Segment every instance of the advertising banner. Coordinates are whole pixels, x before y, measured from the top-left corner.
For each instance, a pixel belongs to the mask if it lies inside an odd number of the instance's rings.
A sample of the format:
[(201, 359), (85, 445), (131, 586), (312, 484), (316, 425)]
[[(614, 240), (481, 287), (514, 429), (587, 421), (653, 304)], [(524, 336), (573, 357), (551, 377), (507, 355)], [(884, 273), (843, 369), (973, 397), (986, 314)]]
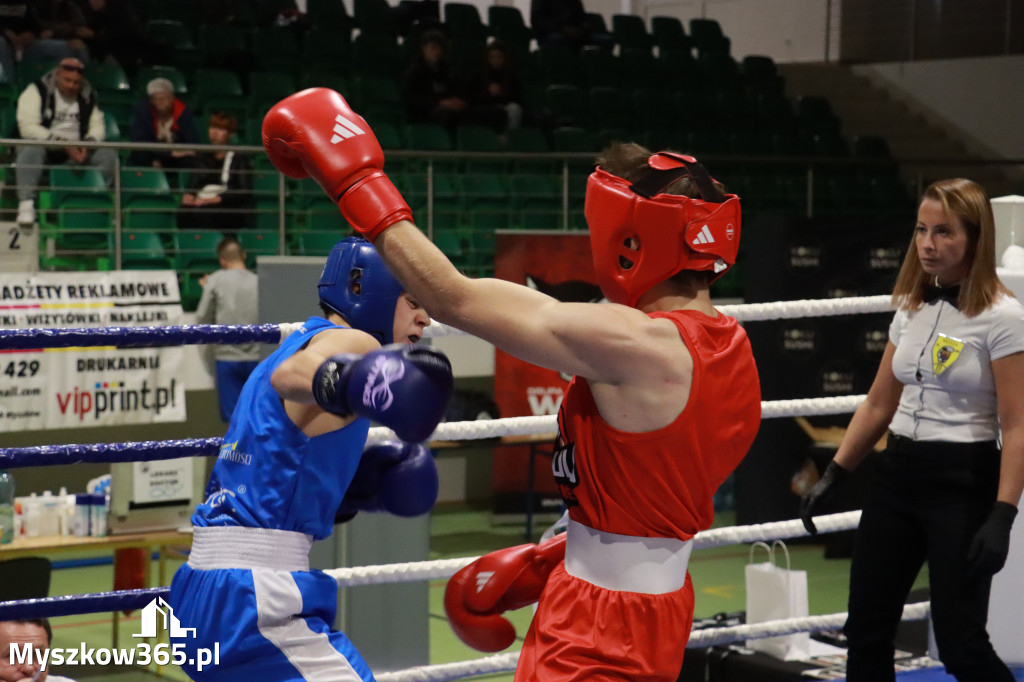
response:
[[(496, 239), (495, 277), (534, 288), (563, 302), (596, 302), (603, 299), (593, 270), (588, 234), (584, 232), (499, 232)], [(554, 439), (553, 433), (551, 438), (517, 447), (495, 448), (493, 470), (496, 514), (524, 514), (527, 509), (528, 499), (532, 500), (533, 511), (559, 513), (562, 505), (551, 471), (551, 455)], [(495, 351), (495, 399), (502, 417), (553, 415), (557, 413), (570, 377), (520, 360), (500, 350)], [(530, 456), (534, 457), (534, 477), (532, 483), (528, 475)]]
[[(92, 348), (57, 348), (20, 351), (0, 351), (0, 432), (74, 427), (185, 421), (185, 387), (180, 378), (183, 354), (182, 347), (122, 349), (107, 346)], [(170, 271), (117, 271), (103, 272), (0, 273), (0, 329), (79, 328), (122, 326), (160, 326), (181, 324), (182, 310), (176, 275)]]

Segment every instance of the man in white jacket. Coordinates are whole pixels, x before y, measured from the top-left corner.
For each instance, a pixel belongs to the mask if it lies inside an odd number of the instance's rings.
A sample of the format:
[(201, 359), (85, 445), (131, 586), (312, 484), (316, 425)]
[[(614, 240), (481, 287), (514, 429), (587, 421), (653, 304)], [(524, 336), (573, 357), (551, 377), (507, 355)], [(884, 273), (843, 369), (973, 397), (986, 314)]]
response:
[[(84, 77), (84, 65), (77, 58), (65, 58), (53, 69), (26, 87), (19, 97), (17, 105), (17, 121), (20, 135), (23, 139), (80, 141), (84, 140), (101, 141), (105, 138), (105, 123), (103, 114), (97, 104), (95, 91)], [(35, 222), (35, 200), (38, 187), (46, 165), (65, 164), (99, 167), (108, 186), (113, 184), (117, 153), (111, 149), (88, 149), (70, 144), (65, 147), (20, 146), (16, 160), (16, 176), (19, 205), (17, 220), (18, 224), (31, 224)]]

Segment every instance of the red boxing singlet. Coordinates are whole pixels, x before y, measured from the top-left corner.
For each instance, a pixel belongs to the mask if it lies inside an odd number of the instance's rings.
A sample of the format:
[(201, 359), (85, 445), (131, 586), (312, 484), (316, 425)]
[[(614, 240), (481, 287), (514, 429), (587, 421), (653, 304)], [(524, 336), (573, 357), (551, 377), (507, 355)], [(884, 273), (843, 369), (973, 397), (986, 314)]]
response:
[(631, 433), (612, 428), (601, 418), (586, 379), (576, 376), (569, 385), (559, 412), (559, 439), (553, 461), (553, 472), (572, 519), (591, 528), (617, 534), (645, 537), (671, 537), (687, 540), (713, 522), (713, 494), (747, 454), (760, 425), (761, 403), (759, 380), (748, 337), (735, 319), (721, 314), (712, 318), (699, 311), (652, 312), (651, 317), (672, 320), (694, 359), (693, 379), (687, 405), (674, 422), (653, 432)]

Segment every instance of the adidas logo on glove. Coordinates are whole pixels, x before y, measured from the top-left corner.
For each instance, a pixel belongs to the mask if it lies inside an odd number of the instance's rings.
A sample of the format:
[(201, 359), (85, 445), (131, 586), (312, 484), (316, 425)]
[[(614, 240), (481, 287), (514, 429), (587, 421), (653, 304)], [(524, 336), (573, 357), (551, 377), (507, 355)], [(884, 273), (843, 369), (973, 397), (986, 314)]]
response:
[(341, 114), (338, 114), (335, 119), (335, 125), (332, 131), (335, 133), (330, 140), (331, 144), (336, 144), (344, 139), (349, 139), (358, 135), (364, 135), (365, 131), (352, 121)]

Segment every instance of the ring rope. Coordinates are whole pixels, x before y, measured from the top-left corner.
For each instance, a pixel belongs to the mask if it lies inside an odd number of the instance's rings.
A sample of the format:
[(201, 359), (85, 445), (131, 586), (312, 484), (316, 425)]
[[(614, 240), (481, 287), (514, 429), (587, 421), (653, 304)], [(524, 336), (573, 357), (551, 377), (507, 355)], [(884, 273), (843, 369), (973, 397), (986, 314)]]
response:
[(240, 344), (256, 342), (278, 344), (302, 323), (283, 323), (279, 324), (245, 325), (210, 325), (127, 327), (5, 329), (0, 330), (0, 348), (7, 350), (28, 350), (50, 348), (113, 346), (126, 348), (133, 347), (153, 347), (198, 344)]
[[(139, 608), (143, 607), (155, 596), (167, 597), (168, 587), (43, 598), (0, 603), (0, 621), (24, 617), (39, 617), (57, 615), (72, 615)], [(323, 572), (336, 579), (339, 587), (350, 587), (377, 584), (399, 583), (448, 578), (460, 569), (479, 558), (475, 556), (440, 560), (330, 569)], [(694, 549), (704, 549), (731, 544), (803, 536), (808, 535), (799, 520), (793, 520), (709, 530), (698, 533), (694, 539)], [(820, 533), (837, 532), (856, 528), (860, 515), (859, 510), (815, 517), (815, 521)]]
[(209, 438), (135, 442), (32, 446), (16, 448), (0, 448), (0, 469), (82, 463), (112, 463), (161, 460), (181, 457), (210, 456), (217, 454), (223, 441), (221, 437)]
[[(209, 456), (216, 455), (223, 440), (220, 436), (201, 439), (33, 446), (9, 448), (0, 448), (0, 468), (11, 468), (78, 463), (82, 462), (105, 463), (158, 460), (189, 456)], [(431, 436), (430, 441), (453, 441), (486, 439), (503, 436), (553, 434), (557, 427), (556, 415), (534, 416), (441, 423)], [(770, 401), (762, 401), (762, 418), (843, 414), (853, 412), (866, 397), (865, 395)], [(393, 430), (385, 427), (372, 427), (368, 432), (367, 445), (397, 438)]]
[(829, 316), (885, 312), (893, 311), (890, 294), (861, 297), (850, 297), (830, 299), (806, 299), (791, 301), (723, 305), (716, 307), (720, 312), (733, 317), (742, 322)]
[[(7, 350), (32, 350), (43, 348), (114, 346), (123, 348), (202, 344), (278, 343), (303, 325), (300, 321), (291, 323), (248, 325), (183, 325), (139, 327), (0, 329), (0, 348)], [(749, 304), (732, 304), (719, 307), (720, 312), (730, 315), (741, 321), (757, 321), (892, 311), (889, 295), (845, 298), (804, 300)], [(435, 322), (425, 329), (424, 337), (431, 338), (466, 334), (461, 330)]]
[[(410, 582), (417, 580), (447, 578), (465, 566), (481, 557), (474, 556), (451, 559), (329, 569), (324, 572), (336, 579), (340, 587), (387, 583)], [(694, 536), (694, 550), (705, 549), (728, 545), (809, 536), (800, 519), (713, 529), (700, 532)], [(820, 533), (829, 533), (855, 529), (859, 523), (861, 511), (857, 510), (815, 517), (814, 522)]]
[(0, 602), (0, 621), (31, 619), (140, 609), (144, 607), (156, 597), (168, 598), (170, 587), (158, 587), (141, 589), (72, 595)]
[[(760, 623), (718, 628), (710, 628), (692, 632), (686, 648), (694, 649), (735, 642), (803, 632), (817, 632), (839, 628), (846, 621), (847, 613), (840, 613), (791, 619), (768, 621)], [(376, 675), (378, 682), (445, 682), (466, 677), (510, 671), (515, 669), (521, 652), (515, 651), (468, 661), (410, 668), (406, 670)], [(904, 605), (902, 621), (923, 620), (930, 615), (930, 602), (919, 602)]]

